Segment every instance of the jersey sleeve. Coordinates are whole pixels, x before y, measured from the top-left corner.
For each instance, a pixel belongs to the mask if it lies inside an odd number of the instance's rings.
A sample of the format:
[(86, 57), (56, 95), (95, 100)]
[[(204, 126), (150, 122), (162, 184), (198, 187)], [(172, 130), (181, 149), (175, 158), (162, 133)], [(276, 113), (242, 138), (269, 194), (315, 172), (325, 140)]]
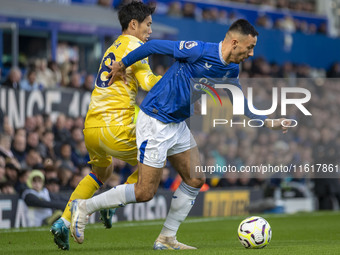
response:
[[(160, 80), (161, 76), (158, 76), (154, 75), (150, 67), (148, 62), (148, 58), (144, 58), (144, 59), (138, 61), (132, 65), (131, 66), (133, 72), (137, 80), (139, 85), (143, 90), (148, 91)], [(139, 42), (130, 42), (128, 46), (128, 50), (132, 51), (140, 47), (145, 44)]]
[(179, 41), (157, 40), (153, 40), (146, 43), (130, 53), (122, 59), (122, 61), (126, 67), (127, 67), (138, 61), (147, 57), (152, 54), (156, 54), (167, 55), (172, 57), (178, 60), (185, 60), (189, 62), (192, 62), (198, 59), (201, 55), (201, 51), (202, 43), (194, 41)]
[(137, 62), (133, 65), (131, 67), (135, 76), (138, 81), (139, 85), (143, 90), (148, 91), (161, 79), (161, 76), (157, 76), (153, 74), (152, 70), (151, 70), (147, 60), (145, 59)]
[(184, 60), (188, 62), (194, 62), (201, 57), (202, 52), (203, 43), (198, 41), (179, 41), (175, 43), (174, 54), (174, 58), (178, 60)]

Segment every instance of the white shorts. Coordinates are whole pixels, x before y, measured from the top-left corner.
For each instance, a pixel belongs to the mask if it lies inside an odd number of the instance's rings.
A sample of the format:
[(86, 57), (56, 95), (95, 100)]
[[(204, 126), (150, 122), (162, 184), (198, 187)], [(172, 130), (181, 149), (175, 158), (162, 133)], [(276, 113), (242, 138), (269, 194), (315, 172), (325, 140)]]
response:
[(186, 151), (196, 146), (196, 143), (189, 129), (184, 121), (180, 123), (164, 123), (146, 114), (141, 110), (138, 115), (136, 126), (136, 135), (138, 152), (137, 157), (138, 161), (146, 165), (158, 168), (163, 168), (167, 156), (174, 155)]

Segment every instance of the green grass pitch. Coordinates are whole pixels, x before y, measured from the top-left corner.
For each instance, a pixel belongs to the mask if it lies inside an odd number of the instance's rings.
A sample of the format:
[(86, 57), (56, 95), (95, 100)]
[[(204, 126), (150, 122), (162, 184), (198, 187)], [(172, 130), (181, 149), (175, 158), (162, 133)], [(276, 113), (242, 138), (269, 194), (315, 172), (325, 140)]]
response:
[(193, 251), (152, 251), (153, 243), (160, 231), (163, 221), (127, 222), (115, 223), (112, 229), (104, 229), (100, 224), (88, 225), (85, 234), (85, 242), (81, 245), (76, 243), (70, 237), (70, 251), (64, 251), (58, 250), (47, 227), (22, 229), (0, 230), (0, 254), (38, 255), (57, 254), (79, 254), (83, 255), (92, 254), (146, 254), (173, 253), (196, 254), (235, 254), (260, 255), (272, 254), (276, 255), (325, 254), (340, 254), (340, 212), (323, 212), (319, 213), (307, 213), (292, 215), (259, 215), (268, 220), (272, 228), (273, 234), (271, 243), (263, 249), (253, 250), (243, 248), (237, 238), (237, 230), (239, 223), (246, 217), (206, 218), (188, 218), (182, 225), (178, 234), (179, 241), (198, 247), (200, 249)]

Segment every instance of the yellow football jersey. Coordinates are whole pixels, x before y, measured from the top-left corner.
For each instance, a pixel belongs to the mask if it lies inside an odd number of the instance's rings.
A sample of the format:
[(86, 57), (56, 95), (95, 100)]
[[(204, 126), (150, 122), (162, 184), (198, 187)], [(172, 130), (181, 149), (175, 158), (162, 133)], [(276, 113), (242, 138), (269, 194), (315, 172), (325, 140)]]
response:
[(109, 81), (106, 77), (111, 70), (108, 66), (112, 64), (112, 60), (119, 61), (129, 53), (144, 43), (137, 38), (130, 35), (120, 35), (117, 39), (107, 50), (104, 55), (97, 76), (94, 89), (91, 96), (91, 100), (85, 122), (85, 128), (98, 127), (103, 127), (121, 125), (125, 126), (133, 123), (135, 112), (135, 100), (139, 85), (144, 91), (149, 91), (152, 87), (161, 77), (153, 74), (148, 63), (148, 57), (135, 63), (126, 69), (127, 84), (125, 84), (121, 78), (117, 77), (112, 85), (108, 86)]

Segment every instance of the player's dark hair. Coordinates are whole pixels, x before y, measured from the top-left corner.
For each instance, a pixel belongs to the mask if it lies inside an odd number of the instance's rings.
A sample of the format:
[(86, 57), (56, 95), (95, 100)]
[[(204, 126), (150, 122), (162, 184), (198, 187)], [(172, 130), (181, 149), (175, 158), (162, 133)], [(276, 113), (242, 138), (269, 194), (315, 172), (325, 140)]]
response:
[(240, 19), (233, 22), (228, 31), (229, 32), (237, 32), (243, 35), (249, 35), (249, 34), (253, 36), (254, 37), (259, 35), (259, 34), (256, 30), (247, 20), (243, 19)]
[(122, 28), (122, 31), (125, 31), (127, 29), (130, 22), (133, 19), (137, 20), (140, 23), (144, 21), (146, 17), (153, 14), (155, 8), (138, 1), (133, 1), (130, 3), (122, 6), (119, 11), (118, 13), (118, 17)]

